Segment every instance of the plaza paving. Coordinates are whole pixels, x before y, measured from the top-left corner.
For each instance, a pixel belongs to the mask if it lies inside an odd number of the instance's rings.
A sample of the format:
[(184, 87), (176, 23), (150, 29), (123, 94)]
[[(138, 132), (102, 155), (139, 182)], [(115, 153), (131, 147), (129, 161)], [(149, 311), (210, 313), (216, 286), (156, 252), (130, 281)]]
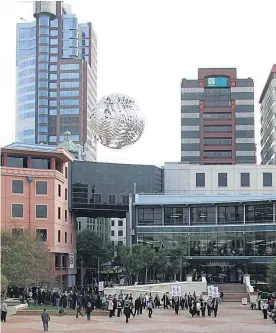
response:
[[(182, 332), (199, 333), (203, 332), (220, 333), (246, 332), (250, 333), (269, 332), (276, 332), (276, 324), (273, 324), (271, 320), (262, 320), (261, 311), (249, 310), (249, 306), (243, 306), (236, 303), (225, 303), (219, 307), (218, 317), (207, 318), (195, 317), (193, 318), (189, 315), (187, 310), (181, 311), (177, 317), (171, 309), (167, 310), (159, 309), (154, 309), (153, 317), (151, 319), (147, 317), (147, 311), (140, 315), (130, 319), (130, 323), (126, 324), (123, 317), (119, 318), (115, 317), (111, 318), (99, 316), (92, 316), (90, 323), (85, 317), (76, 319), (74, 316), (63, 316), (65, 317), (52, 316), (49, 325), (49, 332), (61, 333), (64, 332), (73, 333), (77, 332), (84, 333), (118, 333), (129, 332), (133, 333), (148, 332), (155, 333)], [(13, 316), (8, 318), (8, 322), (2, 324), (1, 333), (30, 333), (43, 332), (42, 328), (42, 324), (39, 316)]]

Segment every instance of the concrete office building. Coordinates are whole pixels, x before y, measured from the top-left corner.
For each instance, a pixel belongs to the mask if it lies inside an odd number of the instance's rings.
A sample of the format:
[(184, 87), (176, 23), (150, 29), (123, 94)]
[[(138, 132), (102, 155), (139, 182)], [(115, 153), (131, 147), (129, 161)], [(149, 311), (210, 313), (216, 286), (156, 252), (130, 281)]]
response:
[(63, 288), (71, 287), (76, 285), (76, 227), (74, 217), (69, 210), (68, 204), (69, 200), (68, 179), (68, 164), (75, 158), (65, 149), (48, 146), (19, 144), (15, 143), (1, 149), (1, 228), (16, 233), (24, 230), (41, 239), (46, 244), (50, 251), (52, 271), (55, 272), (55, 277), (56, 287)]
[(118, 246), (126, 245), (127, 241), (126, 240), (126, 218), (118, 219), (120, 218), (113, 218), (111, 219), (110, 220), (111, 232), (110, 236), (110, 240), (113, 246), (114, 245), (120, 245)]
[(77, 230), (80, 231), (86, 230), (90, 230), (94, 232), (101, 238), (104, 243), (108, 243), (111, 241), (110, 237), (111, 231), (110, 220), (111, 219), (102, 217), (96, 218), (82, 217), (78, 217), (77, 220)]
[(165, 163), (164, 170), (164, 193), (167, 194), (187, 196), (202, 195), (242, 195), (246, 196), (255, 195), (261, 195), (268, 196), (276, 194), (276, 169), (274, 165), (191, 165), (184, 163), (171, 163)]
[(236, 68), (200, 68), (198, 71), (198, 78), (194, 80), (188, 79), (183, 79), (181, 85), (181, 161), (193, 164), (232, 164), (247, 163), (252, 164), (256, 163), (256, 153), (254, 129), (254, 83), (251, 78), (243, 79), (238, 79)]
[(275, 116), (276, 112), (276, 63), (272, 68), (264, 88), (262, 92), (260, 100), (261, 106), (261, 154), (262, 164), (276, 164), (276, 120)]
[(51, 145), (56, 145), (63, 141), (65, 131), (70, 131), (74, 142), (79, 143), (83, 148), (86, 160), (96, 161), (96, 141), (88, 125), (91, 111), (97, 100), (97, 38), (91, 23), (79, 23), (78, 19), (72, 12), (70, 6), (66, 5), (61, 1), (35, 1), (34, 6), (34, 12), (35, 22), (17, 23), (17, 40), (16, 44), (17, 52), (16, 60), (17, 74), (16, 141), (28, 144), (41, 143)]

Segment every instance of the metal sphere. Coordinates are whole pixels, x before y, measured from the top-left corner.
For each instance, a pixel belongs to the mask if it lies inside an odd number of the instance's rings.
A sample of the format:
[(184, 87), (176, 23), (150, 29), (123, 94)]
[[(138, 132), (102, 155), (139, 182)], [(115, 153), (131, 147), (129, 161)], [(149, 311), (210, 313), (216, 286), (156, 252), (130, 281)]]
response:
[(142, 115), (139, 107), (134, 99), (128, 96), (120, 94), (113, 94), (108, 96), (104, 96), (96, 105), (92, 110), (90, 121), (90, 127), (99, 142), (104, 146), (114, 149), (120, 149), (134, 143), (140, 139), (145, 127), (145, 121)]

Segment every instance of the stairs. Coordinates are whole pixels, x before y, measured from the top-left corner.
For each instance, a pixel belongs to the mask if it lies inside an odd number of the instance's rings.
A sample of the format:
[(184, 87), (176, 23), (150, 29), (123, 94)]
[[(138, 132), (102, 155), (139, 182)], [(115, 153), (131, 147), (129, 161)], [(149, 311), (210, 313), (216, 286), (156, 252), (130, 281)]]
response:
[(233, 283), (231, 284), (225, 284), (215, 285), (219, 287), (219, 292), (222, 290), (224, 294), (223, 301), (226, 302), (237, 302), (241, 303), (242, 299), (243, 298), (247, 298), (248, 303), (249, 301), (249, 296), (247, 292), (246, 293), (246, 288), (245, 284)]

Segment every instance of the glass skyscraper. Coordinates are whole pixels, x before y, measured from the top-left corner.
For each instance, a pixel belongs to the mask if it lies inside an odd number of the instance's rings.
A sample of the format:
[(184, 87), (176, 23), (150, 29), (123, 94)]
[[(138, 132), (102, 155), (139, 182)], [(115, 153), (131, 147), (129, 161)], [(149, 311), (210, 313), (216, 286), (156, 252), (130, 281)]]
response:
[(85, 153), (85, 160), (96, 161), (96, 140), (88, 126), (92, 108), (97, 100), (97, 38), (91, 23), (79, 23), (77, 17), (71, 12), (71, 8), (60, 1), (35, 1), (34, 6), (34, 13), (35, 21), (30, 23), (17, 23), (17, 55), (16, 59), (17, 71), (17, 96), (16, 119), (16, 141), (28, 144), (36, 143), (56, 145), (64, 140), (64, 131), (70, 131), (72, 140), (82, 146)]

